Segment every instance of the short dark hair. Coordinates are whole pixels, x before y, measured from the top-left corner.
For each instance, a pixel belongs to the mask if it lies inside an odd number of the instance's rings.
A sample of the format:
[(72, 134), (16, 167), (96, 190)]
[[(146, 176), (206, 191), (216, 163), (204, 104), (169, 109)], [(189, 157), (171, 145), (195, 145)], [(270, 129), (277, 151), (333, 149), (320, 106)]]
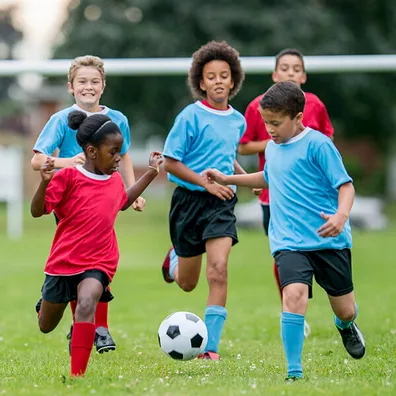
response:
[(305, 104), (305, 94), (295, 82), (289, 81), (280, 82), (273, 85), (269, 88), (260, 100), (260, 107), (263, 109), (267, 109), (275, 113), (281, 112), (289, 115), (291, 119), (294, 119), (298, 113), (303, 112)]
[(119, 127), (107, 116), (103, 114), (94, 114), (88, 117), (86, 113), (77, 110), (69, 113), (68, 118), (68, 125), (71, 129), (78, 130), (76, 136), (77, 142), (83, 149), (90, 144), (98, 148), (101, 145), (108, 135), (113, 134), (121, 134)]
[(279, 64), (279, 62), (280, 58), (286, 55), (292, 55), (297, 57), (301, 60), (304, 72), (305, 72), (305, 66), (304, 57), (302, 53), (298, 50), (294, 48), (288, 48), (281, 51), (276, 55), (275, 60), (275, 70), (276, 70)]
[(200, 89), (200, 84), (203, 78), (203, 69), (206, 64), (214, 60), (221, 60), (226, 62), (229, 64), (231, 71), (231, 75), (234, 85), (229, 94), (229, 99), (235, 96), (240, 90), (244, 77), (244, 73), (240, 61), (238, 51), (231, 47), (227, 42), (223, 41), (222, 42), (210, 41), (193, 54), (193, 60), (192, 65), (189, 71), (188, 80), (188, 84), (194, 98), (201, 99), (206, 98), (206, 92)]

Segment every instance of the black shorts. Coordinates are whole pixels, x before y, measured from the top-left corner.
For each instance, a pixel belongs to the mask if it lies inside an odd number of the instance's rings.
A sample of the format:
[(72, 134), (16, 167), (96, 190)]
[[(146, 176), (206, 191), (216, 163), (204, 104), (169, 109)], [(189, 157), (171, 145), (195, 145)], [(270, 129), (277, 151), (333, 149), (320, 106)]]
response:
[(263, 227), (266, 235), (268, 236), (269, 223), (270, 219), (270, 207), (269, 205), (261, 204), (263, 217)]
[(207, 240), (221, 237), (231, 237), (233, 241), (233, 245), (238, 242), (236, 227), (236, 218), (234, 214), (234, 208), (237, 201), (236, 195), (230, 200), (223, 201), (215, 196), (205, 191), (192, 191), (181, 187), (177, 187), (174, 192), (172, 197), (169, 218), (171, 239), (177, 255), (181, 257), (192, 257), (200, 255), (205, 252), (205, 243)]
[(58, 276), (46, 275), (44, 283), (42, 287), (42, 296), (44, 300), (53, 303), (67, 303), (71, 301), (77, 300), (77, 285), (83, 280), (87, 278), (94, 278), (100, 281), (103, 286), (103, 293), (100, 299), (101, 302), (109, 302), (114, 298), (108, 289), (109, 281), (108, 277), (103, 271), (97, 270), (89, 270), (80, 274), (69, 276)]
[(309, 285), (309, 297), (312, 298), (312, 278), (314, 276), (317, 283), (331, 296), (343, 296), (353, 291), (351, 256), (350, 249), (337, 250), (331, 249), (326, 250), (306, 251), (280, 251), (275, 253), (274, 257), (278, 267), (281, 287), (282, 288), (289, 284), (296, 283), (303, 283)]

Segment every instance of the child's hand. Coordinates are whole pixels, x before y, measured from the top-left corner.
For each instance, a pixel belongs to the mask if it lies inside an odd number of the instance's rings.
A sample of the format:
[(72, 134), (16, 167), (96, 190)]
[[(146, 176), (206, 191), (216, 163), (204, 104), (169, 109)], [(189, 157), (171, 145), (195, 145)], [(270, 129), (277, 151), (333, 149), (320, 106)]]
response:
[(336, 237), (341, 233), (348, 218), (346, 215), (339, 213), (333, 215), (329, 215), (321, 212), (321, 217), (327, 222), (321, 226), (317, 231), (320, 236), (324, 238), (327, 237)]
[(55, 169), (54, 166), (54, 159), (51, 157), (47, 157), (47, 158), (44, 164), (42, 165), (40, 169), (40, 173), (42, 181), (47, 182), (49, 182), (52, 178), (54, 174)]
[(73, 167), (79, 165), (84, 165), (86, 159), (84, 153), (80, 153), (73, 157), (68, 159), (68, 160), (65, 167)]
[(216, 183), (209, 183), (205, 185), (206, 192), (207, 190), (210, 194), (214, 195), (224, 201), (227, 200), (232, 199), (234, 195), (234, 192), (232, 188), (228, 186), (224, 186)]
[(260, 196), (263, 190), (264, 189), (258, 188), (253, 188), (252, 191), (253, 194), (257, 196)]
[(133, 202), (132, 206), (133, 210), (140, 212), (142, 212), (145, 207), (146, 203), (146, 201), (143, 197), (139, 197)]
[(150, 154), (149, 163), (149, 168), (155, 170), (156, 170), (157, 174), (159, 173), (159, 167), (163, 162), (162, 152), (155, 151)]
[(211, 183), (215, 182), (220, 184), (225, 185), (227, 184), (226, 179), (226, 175), (216, 169), (208, 169), (201, 173), (201, 175), (210, 183)]

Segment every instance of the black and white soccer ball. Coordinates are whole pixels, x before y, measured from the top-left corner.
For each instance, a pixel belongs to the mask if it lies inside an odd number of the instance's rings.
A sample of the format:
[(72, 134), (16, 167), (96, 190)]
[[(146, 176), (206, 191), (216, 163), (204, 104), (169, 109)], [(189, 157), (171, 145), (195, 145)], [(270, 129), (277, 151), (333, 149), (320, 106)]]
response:
[(196, 358), (199, 354), (203, 352), (206, 346), (208, 339), (207, 329), (205, 323), (195, 314), (188, 312), (176, 312), (167, 317), (161, 324), (158, 331), (158, 336), (159, 344), (164, 353), (174, 359), (181, 360), (188, 360)]

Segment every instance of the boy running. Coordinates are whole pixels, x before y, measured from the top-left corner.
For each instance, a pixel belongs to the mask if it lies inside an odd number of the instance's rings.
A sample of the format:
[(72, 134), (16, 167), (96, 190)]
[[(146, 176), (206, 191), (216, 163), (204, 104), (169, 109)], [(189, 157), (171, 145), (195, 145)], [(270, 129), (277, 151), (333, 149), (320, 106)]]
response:
[(254, 188), (269, 188), (271, 211), (269, 230), (270, 248), (278, 267), (282, 294), (282, 309), (281, 332), (288, 368), (286, 381), (295, 381), (303, 376), (301, 359), (304, 339), (304, 321), (308, 300), (312, 295), (312, 277), (326, 291), (332, 309), (335, 315), (335, 325), (341, 336), (347, 352), (355, 359), (361, 359), (365, 353), (365, 341), (355, 322), (358, 313), (353, 291), (351, 257), (352, 236), (348, 218), (354, 199), (354, 189), (351, 178), (346, 171), (339, 153), (330, 139), (321, 133), (303, 125), (302, 120), (306, 96), (295, 82), (281, 82), (272, 86), (260, 100), (260, 112), (270, 137), (265, 153), (266, 161), (264, 172), (233, 176), (225, 175), (215, 168), (204, 172), (208, 180), (225, 185), (229, 184)]

